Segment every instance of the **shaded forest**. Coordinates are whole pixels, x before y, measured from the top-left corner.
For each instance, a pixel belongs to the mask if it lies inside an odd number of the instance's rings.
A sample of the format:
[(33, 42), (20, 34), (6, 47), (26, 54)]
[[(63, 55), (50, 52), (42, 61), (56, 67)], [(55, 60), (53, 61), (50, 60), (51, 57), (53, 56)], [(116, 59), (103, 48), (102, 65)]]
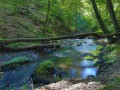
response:
[[(66, 79), (66, 77), (72, 79), (72, 77), (68, 73), (75, 73), (76, 68), (81, 68), (82, 67), (83, 71), (87, 68), (94, 67), (90, 70), (94, 70), (95, 74), (89, 74), (86, 78), (84, 74), (79, 77), (77, 75), (73, 77), (78, 84), (77, 78), (81, 78), (79, 82), (85, 83), (91, 81), (100, 82), (100, 85), (94, 85), (99, 88), (94, 90), (119, 90), (120, 80), (120, 74), (119, 65), (120, 61), (119, 57), (120, 53), (120, 11), (119, 7), (120, 7), (120, 0), (0, 0), (0, 65), (1, 69), (0, 74), (0, 89), (3, 90), (9, 89), (13, 89), (13, 85), (17, 89), (30, 90), (34, 90), (33, 87), (35, 88), (42, 87), (46, 89), (35, 89), (38, 90), (50, 90), (51, 87), (47, 89), (44, 85), (48, 85), (51, 83), (60, 81)], [(18, 88), (13, 84), (9, 85), (9, 80), (6, 79), (5, 75), (8, 76), (7, 72), (18, 69), (20, 67), (27, 70), (26, 67), (30, 66), (32, 71), (29, 76), (32, 83), (31, 86), (24, 86), (27, 84), (21, 85), (20, 81), (18, 80), (20, 87)], [(74, 66), (74, 62), (86, 63), (86, 59), (90, 65), (85, 66)], [(35, 59), (35, 61), (30, 59), (33, 54), (37, 55), (35, 52), (39, 53), (40, 58)], [(58, 53), (58, 52), (64, 54), (62, 56), (51, 56)], [(55, 89), (53, 90), (78, 90), (80, 89)], [(80, 57), (75, 58), (75, 55), (79, 55)], [(75, 68), (73, 72), (69, 70), (74, 68)], [(20, 73), (20, 74), (24, 76), (26, 73)], [(23, 53), (27, 53), (25, 57)], [(85, 43), (89, 46), (84, 46)], [(48, 79), (47, 83), (45, 78)], [(32, 65), (35, 65), (33, 69)], [(17, 70), (16, 72), (16, 78), (17, 76)], [(65, 57), (64, 55), (69, 55)], [(71, 84), (76, 84), (75, 82)], [(66, 50), (71, 50), (71, 52), (69, 51)], [(93, 90), (93, 88), (89, 90)], [(72, 49), (75, 48), (75, 50)], [(62, 63), (65, 62), (65, 64)]]

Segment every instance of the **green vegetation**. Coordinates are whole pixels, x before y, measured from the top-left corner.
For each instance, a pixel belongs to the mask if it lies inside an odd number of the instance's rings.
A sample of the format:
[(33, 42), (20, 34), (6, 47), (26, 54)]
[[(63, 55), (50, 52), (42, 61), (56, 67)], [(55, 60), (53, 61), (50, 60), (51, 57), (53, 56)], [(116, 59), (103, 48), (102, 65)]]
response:
[(47, 60), (43, 62), (38, 65), (38, 66), (33, 74), (33, 76), (37, 77), (35, 76), (39, 77), (38, 78), (42, 76), (40, 75), (46, 76), (50, 76), (54, 74), (55, 67), (54, 63), (50, 60)]
[(116, 77), (114, 81), (110, 83), (109, 83), (102, 88), (98, 90), (119, 90), (120, 88), (120, 77)]
[(95, 57), (89, 56), (84, 57), (85, 60), (89, 59), (93, 59)]
[(102, 46), (98, 46), (96, 50), (94, 51), (89, 52), (94, 56), (99, 56), (100, 52), (101, 52)]
[(120, 45), (114, 44), (112, 45), (107, 45), (106, 50), (107, 51), (103, 53), (105, 54), (103, 58), (105, 61), (106, 59), (106, 63), (109, 64), (116, 62), (118, 60), (119, 60), (120, 46)]
[[(120, 57), (120, 24), (120, 16), (119, 14), (120, 10), (119, 5), (120, 7), (120, 0), (0, 0), (0, 51), (10, 51), (12, 49), (18, 49), (15, 47), (22, 47), (19, 49), (24, 50), (24, 47), (31, 45), (49, 44), (54, 42), (55, 44), (59, 42), (60, 43), (62, 42), (58, 41), (53, 41), (53, 40), (46, 42), (47, 41), (30, 42), (28, 38), (45, 38), (61, 36), (72, 35), (78, 34), (85, 33), (91, 34), (96, 33), (95, 36), (99, 39), (101, 39), (96, 42), (107, 47), (105, 47), (99, 46), (98, 47), (95, 51), (90, 52), (91, 55), (84, 57), (85, 60), (90, 59), (94, 60), (99, 63), (99, 59), (104, 59), (100, 61), (100, 65), (104, 64), (103, 65), (103, 67), (109, 66), (107, 67), (109, 67), (118, 62)], [(53, 77), (54, 71), (56, 66), (58, 66), (60, 70), (64, 69), (68, 69), (72, 65), (73, 61), (77, 61), (79, 63), (82, 59), (77, 57), (72, 58), (77, 54), (80, 54), (81, 56), (81, 52), (77, 52), (73, 51), (72, 53), (67, 53), (66, 57), (62, 57), (55, 61), (55, 63), (54, 64), (52, 60), (47, 60), (39, 64), (39, 66), (38, 66), (33, 74), (33, 78), (38, 78), (38, 80), (42, 76), (46, 77), (49, 76)], [(1, 69), (12, 68), (23, 65), (30, 62), (30, 60), (26, 57), (16, 57), (18, 58), (13, 58), (13, 59), (6, 62), (2, 62), (1, 67), (0, 65)], [(117, 82), (117, 80), (112, 83), (109, 84), (102, 89), (104, 90), (109, 90), (108, 86), (109, 87), (114, 90), (118, 86), (120, 79), (119, 81), (119, 77)], [(17, 42), (10, 44), (9, 45), (9, 41), (13, 41), (11, 39), (17, 39), (22, 38), (23, 42)], [(74, 42), (70, 43), (71, 46), (78, 45), (78, 43)], [(86, 36), (82, 35), (77, 38), (86, 38), (84, 37)], [(64, 54), (66, 54), (62, 48), (60, 52), (64, 52)], [(2, 71), (1, 73), (0, 71), (0, 78), (3, 74)], [(5, 42), (2, 42), (6, 39), (10, 39)], [(102, 52), (102, 49), (105, 49), (104, 52)], [(107, 39), (105, 42), (103, 38)], [(115, 34), (112, 36), (110, 35)], [(59, 80), (59, 77), (55, 77), (58, 78)], [(73, 55), (68, 55), (71, 54)]]
[(15, 67), (23, 65), (29, 62), (30, 62), (28, 58), (26, 57), (16, 57), (18, 58), (13, 58), (13, 59), (6, 62), (3, 62), (1, 65), (1, 67), (2, 69), (7, 68)]
[[(1, 18), (0, 23), (0, 27), (2, 31), (1, 33), (0, 31), (0, 36), (4, 38), (11, 38), (26, 37), (27, 34), (27, 37), (38, 37), (42, 36), (44, 32), (43, 29), (47, 29), (44, 31), (48, 34), (46, 35), (53, 35), (65, 34), (74, 32), (78, 31), (79, 32), (97, 32), (102, 33), (102, 32), (98, 24), (99, 23), (96, 23), (95, 17), (93, 14), (92, 10), (93, 10), (91, 1), (85, 0), (87, 1), (80, 0), (82, 1), (76, 0), (72, 1), (66, 0), (65, 1), (59, 0), (33, 0), (25, 1), (27, 0), (15, 0), (17, 1), (11, 0), (0, 0), (0, 11)], [(105, 21), (105, 25), (106, 25), (110, 32), (114, 32), (114, 28), (109, 18), (108, 11), (106, 12), (104, 11), (106, 7), (105, 8), (105, 3), (107, 3), (103, 1), (103, 2), (99, 1), (96, 1), (98, 7), (103, 7), (98, 9), (100, 9), (100, 13), (102, 13), (102, 16)], [(120, 1), (116, 0), (112, 3), (115, 5), (115, 13), (118, 18), (120, 18), (117, 12), (119, 12), (119, 8), (117, 7), (119, 2)]]

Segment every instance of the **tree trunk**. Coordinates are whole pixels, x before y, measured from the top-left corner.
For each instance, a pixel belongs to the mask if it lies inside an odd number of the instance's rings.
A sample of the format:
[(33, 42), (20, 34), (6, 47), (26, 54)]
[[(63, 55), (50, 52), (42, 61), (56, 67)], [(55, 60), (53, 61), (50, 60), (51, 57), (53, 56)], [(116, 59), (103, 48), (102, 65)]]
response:
[(75, 5), (75, 14), (76, 12), (75, 17), (75, 25), (76, 31), (74, 32), (78, 32), (78, 16), (77, 7)]
[(47, 24), (49, 19), (50, 13), (51, 7), (50, 9), (51, 5), (51, 0), (48, 0), (48, 7), (47, 11), (46, 18), (43, 28), (43, 33), (46, 34), (47, 25), (49, 24)]
[(112, 2), (111, 0), (106, 0), (107, 2), (107, 9), (109, 10), (110, 16), (111, 19), (114, 26), (116, 32), (120, 32), (120, 29), (119, 24), (115, 15), (115, 14)]
[(99, 12), (96, 4), (95, 0), (91, 0), (94, 11), (98, 22), (101, 28), (104, 33), (104, 34), (108, 34), (109, 32), (105, 25)]

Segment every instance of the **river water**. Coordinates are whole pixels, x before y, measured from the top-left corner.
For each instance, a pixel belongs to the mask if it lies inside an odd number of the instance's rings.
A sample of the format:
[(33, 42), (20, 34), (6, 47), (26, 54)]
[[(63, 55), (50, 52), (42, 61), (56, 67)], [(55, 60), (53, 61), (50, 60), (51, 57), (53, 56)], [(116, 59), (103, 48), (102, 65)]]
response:
[[(62, 79), (67, 78), (81, 78), (85, 79), (89, 76), (93, 76), (96, 77), (97, 75), (98, 68), (94, 65), (96, 64), (95, 60), (91, 59), (85, 59), (86, 56), (92, 56), (91, 51), (95, 51), (99, 45), (97, 45), (93, 39), (89, 39), (88, 38), (84, 39), (72, 39), (74, 40), (69, 39), (62, 41), (62, 45), (60, 49), (46, 49), (43, 51), (33, 51), (15, 52), (8, 53), (6, 52), (1, 52), (0, 55), (0, 63), (5, 62), (12, 59), (16, 57), (19, 57), (24, 56), (29, 58), (29, 60), (34, 61), (35, 61), (34, 63), (26, 65), (23, 65), (13, 69), (6, 70), (4, 71), (4, 75), (0, 80), (0, 88), (4, 90), (3, 88), (7, 87), (16, 88), (20, 88), (24, 85), (26, 84), (28, 87), (29, 89), (29, 86), (32, 82), (32, 78), (30, 77), (38, 65), (38, 64), (43, 62), (46, 60), (52, 60), (57, 67), (55, 68), (60, 68), (60, 70), (56, 70), (54, 74), (54, 79), (55, 79), (59, 76), (61, 76)], [(45, 84), (41, 82), (40, 85)], [(46, 78), (46, 80), (49, 80), (47, 77)], [(52, 80), (51, 81), (52, 83)]]

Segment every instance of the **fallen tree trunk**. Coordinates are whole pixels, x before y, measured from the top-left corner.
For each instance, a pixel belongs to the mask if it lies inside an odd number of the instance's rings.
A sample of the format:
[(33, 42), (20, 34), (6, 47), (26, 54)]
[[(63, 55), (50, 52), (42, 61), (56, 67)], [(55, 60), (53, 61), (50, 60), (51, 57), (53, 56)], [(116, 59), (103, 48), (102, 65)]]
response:
[(21, 51), (34, 50), (43, 50), (45, 48), (59, 48), (60, 46), (60, 44), (43, 44), (39, 45), (35, 45), (24, 47), (20, 47), (16, 48), (14, 47), (4, 46), (0, 47), (0, 51), (10, 51), (14, 52)]
[(100, 35), (96, 33), (85, 33), (76, 35), (62, 36), (58, 37), (44, 38), (40, 39), (42, 38), (24, 38), (12, 39), (0, 40), (0, 46), (7, 45), (12, 43), (21, 42), (41, 42), (53, 40), (57, 40), (66, 39), (70, 39), (81, 38), (81, 39), (89, 36), (93, 36), (99, 38), (110, 38), (114, 36), (120, 36), (120, 33), (118, 33), (107, 35)]

